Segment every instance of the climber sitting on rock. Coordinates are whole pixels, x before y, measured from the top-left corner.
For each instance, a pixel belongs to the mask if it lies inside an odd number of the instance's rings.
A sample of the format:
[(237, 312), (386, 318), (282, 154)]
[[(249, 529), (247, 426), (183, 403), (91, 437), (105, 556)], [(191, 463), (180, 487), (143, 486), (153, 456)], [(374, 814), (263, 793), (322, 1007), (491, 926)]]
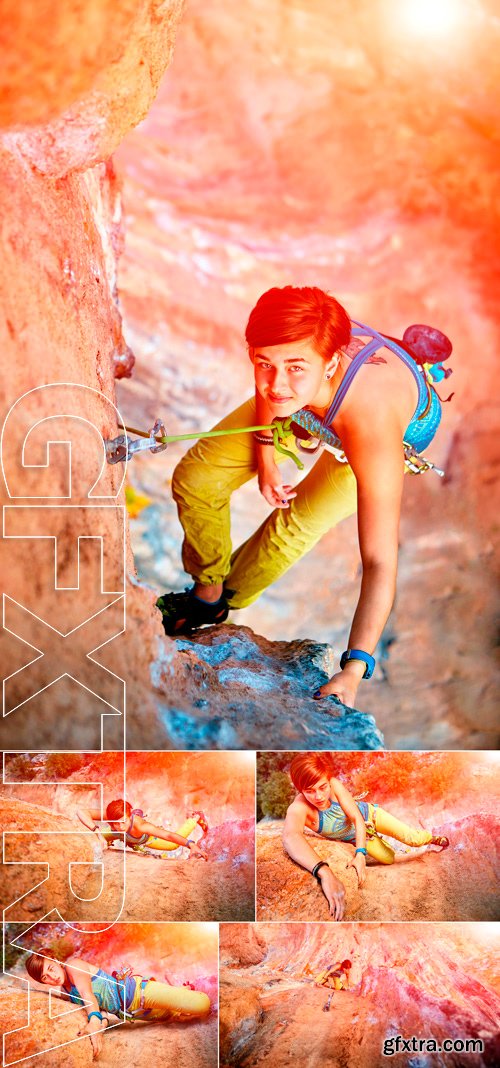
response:
[(109, 803), (106, 810), (106, 826), (101, 829), (98, 823), (102, 823), (100, 809), (79, 809), (76, 814), (86, 828), (95, 832), (104, 848), (109, 848), (115, 840), (120, 840), (135, 851), (152, 850), (160, 852), (173, 850), (180, 846), (187, 847), (191, 856), (208, 860), (207, 853), (189, 836), (196, 826), (200, 826), (205, 834), (208, 828), (202, 812), (194, 812), (176, 832), (154, 824), (148, 821), (141, 810), (132, 808), (131, 804), (120, 798)]
[(323, 1011), (328, 1012), (330, 1009), (334, 992), (344, 989), (348, 989), (349, 985), (349, 974), (351, 966), (351, 961), (347, 959), (337, 964), (331, 964), (315, 977), (315, 986), (327, 987), (331, 990), (329, 996), (323, 1007)]
[(48, 987), (57, 988), (75, 1004), (83, 1006), (87, 1016), (87, 1023), (78, 1031), (79, 1036), (88, 1035), (92, 1045), (94, 1059), (98, 1058), (102, 1050), (103, 1032), (109, 1024), (132, 1020), (165, 1021), (181, 1018), (185, 1020), (205, 1018), (211, 1010), (210, 1000), (206, 992), (194, 990), (190, 982), (180, 986), (174, 986), (135, 974), (127, 967), (109, 973), (90, 962), (75, 956), (70, 957), (64, 964), (54, 959), (52, 951), (44, 948), (30, 955), (26, 963), (26, 969), (31, 979)]
[(339, 963), (335, 963), (328, 966), (319, 973), (315, 978), (315, 985), (329, 987), (333, 990), (348, 989), (349, 983), (349, 972), (352, 966), (351, 961), (347, 959)]
[(395, 852), (379, 833), (384, 833), (411, 847), (436, 845), (443, 849), (449, 845), (448, 838), (408, 826), (378, 805), (356, 800), (341, 782), (333, 775), (335, 768), (333, 756), (330, 752), (306, 752), (295, 755), (290, 766), (290, 776), (298, 794), (287, 810), (283, 834), (284, 848), (295, 862), (308, 870), (317, 878), (328, 902), (330, 913), (337, 920), (343, 919), (345, 890), (326, 862), (318, 856), (304, 833), (307, 828), (324, 838), (352, 843), (355, 847), (355, 854), (346, 866), (355, 868), (360, 888), (364, 884), (367, 854), (380, 863), (391, 864), (395, 861)]
[[(430, 465), (409, 460), (428, 446), (440, 424), (441, 404), (432, 380), (432, 366), (451, 355), (451, 341), (435, 327), (409, 326), (400, 342), (351, 321), (337, 299), (317, 287), (286, 286), (265, 291), (251, 312), (245, 335), (255, 379), (255, 399), (247, 400), (216, 426), (222, 436), (200, 438), (175, 468), (171, 485), (184, 532), (183, 563), (195, 584), (184, 593), (166, 593), (157, 600), (168, 636), (188, 635), (203, 625), (224, 623), (231, 609), (247, 607), (340, 521), (358, 511), (358, 536), (362, 570), (360, 594), (345, 651), (334, 676), (311, 695), (316, 699), (333, 696), (352, 708), (361, 678), (370, 679), (375, 666), (374, 652), (390, 612), (395, 593), (398, 551), (398, 532), (405, 460), (413, 464), (412, 470), (426, 470)], [(283, 482), (271, 424), (295, 415), (304, 421), (293, 432), (300, 438), (316, 438), (329, 446), (296, 487)], [(261, 493), (273, 511), (243, 545), (232, 553), (230, 538), (230, 499), (233, 492), (256, 475)], [(258, 432), (224, 436), (227, 431), (257, 425)], [(289, 449), (294, 435), (283, 438)]]

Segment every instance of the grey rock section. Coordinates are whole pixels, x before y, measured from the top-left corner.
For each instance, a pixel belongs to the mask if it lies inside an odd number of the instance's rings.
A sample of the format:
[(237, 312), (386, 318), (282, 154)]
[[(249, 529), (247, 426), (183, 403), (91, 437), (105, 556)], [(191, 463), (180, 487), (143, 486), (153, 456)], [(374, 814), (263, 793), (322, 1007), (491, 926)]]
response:
[(170, 657), (159, 658), (154, 665), (155, 686), (166, 696), (160, 703), (160, 714), (170, 749), (301, 749), (378, 750), (385, 746), (372, 715), (348, 708), (330, 698), (315, 702), (311, 694), (334, 673), (333, 652), (329, 646), (310, 641), (273, 642), (255, 634), (247, 627), (225, 626), (206, 628), (190, 638), (176, 640), (176, 669), (174, 677), (168, 663)]

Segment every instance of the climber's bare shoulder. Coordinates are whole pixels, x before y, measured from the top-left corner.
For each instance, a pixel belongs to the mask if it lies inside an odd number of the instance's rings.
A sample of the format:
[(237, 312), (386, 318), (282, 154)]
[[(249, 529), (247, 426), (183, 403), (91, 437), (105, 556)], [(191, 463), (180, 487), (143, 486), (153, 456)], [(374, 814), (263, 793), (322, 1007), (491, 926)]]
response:
[(346, 436), (356, 439), (368, 427), (378, 431), (388, 422), (396, 424), (401, 432), (405, 429), (411, 419), (418, 401), (418, 389), (414, 378), (396, 355), (384, 349), (384, 362), (380, 365), (364, 365), (355, 377), (349, 389), (335, 420), (335, 429), (343, 441)]
[(285, 833), (296, 832), (302, 833), (305, 827), (313, 830), (317, 830), (318, 824), (318, 814), (316, 809), (306, 800), (302, 794), (298, 794), (289, 807), (286, 814), (284, 831)]
[(67, 959), (65, 963), (65, 967), (67, 971), (73, 978), (77, 978), (78, 975), (95, 975), (99, 969), (98, 967), (90, 962), (75, 956)]

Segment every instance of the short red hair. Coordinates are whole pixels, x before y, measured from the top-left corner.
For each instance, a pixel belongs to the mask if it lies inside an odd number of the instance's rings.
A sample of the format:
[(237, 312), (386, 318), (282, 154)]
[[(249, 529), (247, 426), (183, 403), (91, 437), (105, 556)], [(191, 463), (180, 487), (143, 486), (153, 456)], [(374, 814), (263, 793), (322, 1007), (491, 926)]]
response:
[(55, 958), (52, 950), (46, 948), (42, 948), (29, 956), (25, 963), (26, 970), (31, 978), (38, 982), (42, 983), (42, 978), (44, 966), (47, 960), (50, 962), (55, 960)]
[(317, 781), (324, 775), (330, 778), (334, 775), (334, 763), (332, 754), (326, 750), (321, 752), (309, 752), (299, 753), (294, 756), (291, 763), (289, 771), (293, 784), (298, 791), (301, 792), (312, 788)]
[(338, 349), (348, 344), (351, 336), (351, 323), (347, 312), (335, 298), (317, 287), (302, 287), (286, 286), (271, 288), (260, 297), (250, 314), (245, 333), (247, 344), (251, 348), (267, 347), (310, 339), (316, 350), (325, 360), (329, 360)]
[(130, 816), (132, 812), (132, 805), (122, 799), (118, 799), (109, 803), (106, 810), (106, 818), (111, 822), (116, 822), (122, 819), (126, 816)]

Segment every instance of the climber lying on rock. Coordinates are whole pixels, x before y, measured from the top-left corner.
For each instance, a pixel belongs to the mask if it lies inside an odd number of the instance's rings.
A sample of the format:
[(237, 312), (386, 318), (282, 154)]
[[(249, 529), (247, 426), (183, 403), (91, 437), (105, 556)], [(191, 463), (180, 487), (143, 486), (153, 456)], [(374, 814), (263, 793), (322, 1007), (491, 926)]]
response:
[[(195, 584), (184, 593), (166, 593), (157, 600), (168, 636), (188, 635), (203, 625), (224, 623), (231, 609), (246, 607), (316, 544), (325, 533), (357, 510), (362, 578), (359, 599), (339, 670), (311, 696), (317, 699), (333, 696), (352, 708), (361, 679), (371, 678), (375, 664), (373, 654), (387, 620), (395, 594), (398, 551), (398, 534), (404, 470), (424, 471), (433, 465), (418, 456), (431, 442), (441, 419), (441, 403), (434, 385), (433, 367), (452, 353), (451, 341), (437, 329), (427, 326), (408, 327), (401, 342), (352, 321), (334, 297), (317, 287), (282, 287), (265, 291), (251, 312), (245, 335), (255, 379), (255, 398), (245, 401), (215, 428), (222, 436), (200, 438), (176, 467), (172, 480), (172, 490), (184, 531), (183, 564)], [(255, 476), (272, 513), (235, 553), (230, 542), (230, 499), (234, 491)], [(278, 466), (283, 441), (293, 448), (293, 436), (325, 444), (317, 462), (295, 487), (284, 482)], [(294, 415), (302, 421), (285, 430), (277, 443), (270, 427), (274, 419), (282, 423)], [(238, 428), (256, 429), (260, 432), (231, 433)]]
[(103, 1032), (109, 1025), (124, 1021), (142, 1020), (149, 1021), (166, 1021), (174, 1019), (199, 1019), (207, 1016), (211, 1009), (210, 999), (206, 993), (194, 989), (190, 983), (179, 986), (174, 986), (135, 974), (128, 967), (109, 973), (90, 962), (74, 956), (69, 958), (64, 964), (54, 959), (52, 950), (43, 948), (29, 956), (25, 966), (30, 978), (45, 986), (57, 988), (75, 1004), (81, 1004), (87, 1014), (87, 1023), (78, 1031), (79, 1036), (88, 1035), (92, 1045), (94, 1059), (98, 1058), (102, 1050)]
[(311, 872), (318, 880), (328, 902), (330, 914), (337, 920), (343, 919), (345, 903), (345, 888), (326, 862), (318, 856), (304, 833), (307, 828), (324, 838), (352, 843), (355, 847), (355, 854), (347, 866), (355, 869), (360, 887), (364, 885), (367, 854), (380, 863), (391, 864), (395, 861), (395, 852), (379, 833), (385, 833), (411, 847), (436, 845), (444, 849), (449, 845), (448, 839), (425, 830), (412, 828), (393, 816), (378, 805), (355, 800), (343, 784), (333, 774), (335, 766), (332, 754), (328, 752), (306, 752), (295, 755), (290, 766), (290, 776), (298, 794), (287, 810), (283, 834), (284, 848), (294, 861)]
[(109, 848), (115, 840), (124, 841), (125, 845), (137, 852), (152, 850), (159, 851), (171, 851), (183, 846), (189, 849), (190, 856), (208, 860), (207, 853), (189, 836), (197, 826), (201, 826), (204, 835), (208, 829), (203, 812), (194, 812), (176, 832), (154, 824), (148, 821), (141, 810), (132, 808), (131, 804), (120, 798), (109, 803), (106, 810), (106, 826), (100, 829), (99, 824), (105, 822), (100, 819), (100, 809), (79, 809), (76, 814), (83, 825), (95, 833), (104, 848)]

